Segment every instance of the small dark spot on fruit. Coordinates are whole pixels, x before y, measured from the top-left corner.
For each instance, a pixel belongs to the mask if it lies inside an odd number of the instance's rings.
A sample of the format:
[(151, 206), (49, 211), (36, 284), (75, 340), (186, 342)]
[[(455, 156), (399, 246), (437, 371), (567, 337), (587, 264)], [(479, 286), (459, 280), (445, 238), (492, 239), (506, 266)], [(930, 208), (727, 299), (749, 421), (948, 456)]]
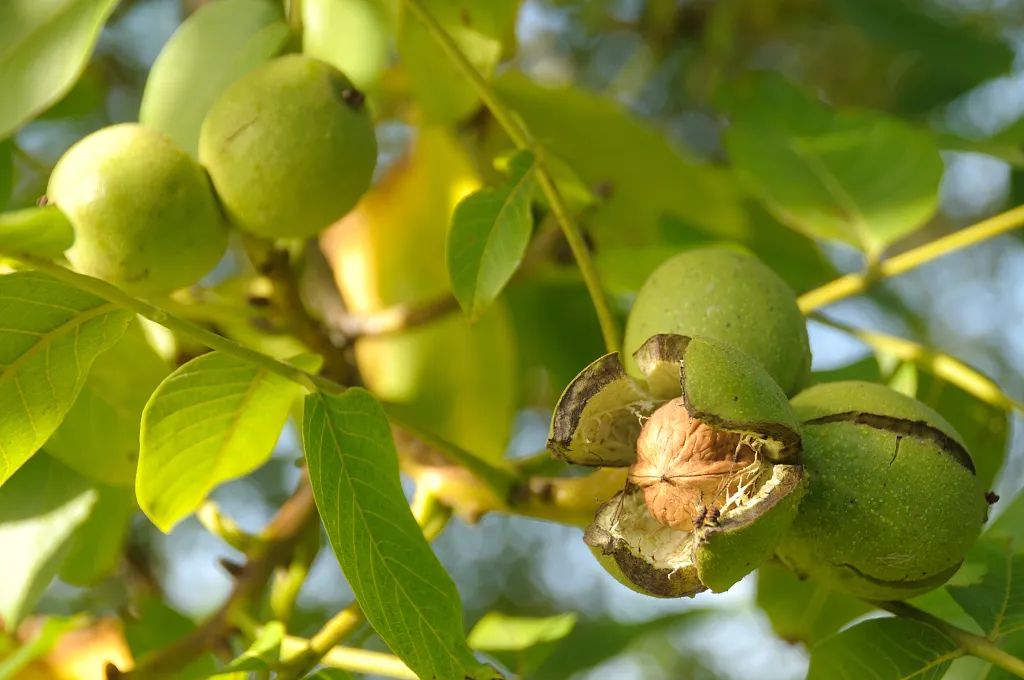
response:
[(357, 110), (362, 108), (365, 102), (365, 95), (360, 91), (354, 88), (347, 88), (341, 91), (341, 97), (344, 101)]
[(734, 395), (732, 398), (733, 403), (738, 401), (738, 395)]
[(985, 499), (988, 504), (992, 505), (999, 501), (1000, 497), (998, 494), (993, 491), (988, 491), (985, 495)]
[(49, 200), (46, 195), (42, 195), (37, 199), (36, 203), (38, 207), (44, 207), (49, 205)]
[(462, 6), (460, 13), (460, 20), (463, 25), (469, 26), (472, 24), (472, 20), (471, 15), (468, 8)]

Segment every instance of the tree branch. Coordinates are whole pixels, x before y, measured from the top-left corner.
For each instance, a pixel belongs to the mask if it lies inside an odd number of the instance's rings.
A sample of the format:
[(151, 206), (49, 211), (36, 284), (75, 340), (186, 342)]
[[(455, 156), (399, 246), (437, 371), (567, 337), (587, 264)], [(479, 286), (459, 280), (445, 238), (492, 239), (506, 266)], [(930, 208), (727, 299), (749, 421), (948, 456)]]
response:
[(805, 314), (838, 301), (861, 293), (878, 281), (897, 276), (945, 255), (1024, 226), (1024, 204), (981, 221), (958, 231), (882, 261), (864, 273), (847, 274), (802, 295), (798, 300), (800, 308)]
[(382, 336), (397, 333), (427, 324), (459, 309), (458, 301), (452, 295), (446, 295), (424, 303), (400, 304), (367, 314), (354, 314), (347, 312), (336, 316), (333, 323), (343, 336), (350, 341), (361, 337)]
[(259, 599), (275, 568), (287, 561), (304, 531), (317, 517), (312, 491), (307, 478), (303, 476), (298, 488), (291, 498), (285, 502), (263, 532), (247, 561), (238, 571), (232, 591), (219, 609), (189, 634), (168, 646), (143, 659), (134, 669), (124, 672), (108, 666), (107, 677), (111, 680), (155, 680), (172, 677), (175, 673), (203, 653), (214, 648), (234, 631), (236, 614), (244, 611)]
[[(406, 680), (417, 680), (417, 676), (398, 658), (390, 654), (348, 647), (335, 646), (327, 650), (321, 660), (324, 665), (354, 672)], [(295, 650), (304, 648), (311, 642), (301, 637), (287, 636), (282, 640), (282, 653), (286, 654)]]
[(330, 393), (341, 393), (345, 387), (331, 380), (302, 370), (286, 362), (274, 358), (211, 331), (144, 300), (131, 296), (115, 286), (102, 280), (81, 274), (41, 257), (0, 248), (0, 256), (19, 262), (63, 282), (95, 295), (157, 323), (173, 331), (181, 333), (212, 349), (224, 352), (299, 384), (310, 391), (322, 391)]
[(922, 366), (937, 376), (960, 388), (982, 401), (1004, 410), (1016, 410), (1024, 412), (1024, 404), (1014, 399), (1004, 392), (994, 381), (962, 361), (953, 356), (900, 337), (856, 328), (834, 320), (819, 313), (810, 313), (809, 318), (822, 324), (841, 331), (859, 340), (870, 347), (898, 358)]

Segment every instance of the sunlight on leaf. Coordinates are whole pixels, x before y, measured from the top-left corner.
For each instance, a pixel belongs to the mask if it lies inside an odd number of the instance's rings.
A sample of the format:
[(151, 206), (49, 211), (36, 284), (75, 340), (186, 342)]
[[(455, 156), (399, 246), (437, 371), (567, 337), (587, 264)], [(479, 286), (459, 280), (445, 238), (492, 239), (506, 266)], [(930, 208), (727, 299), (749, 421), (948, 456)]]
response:
[(331, 64), (346, 74), (359, 89), (371, 88), (376, 84), (389, 60), (389, 36), (383, 9), (377, 0), (304, 0), (301, 4), (303, 15), (303, 29), (302, 33), (303, 53)]
[(71, 407), (84, 383), (94, 359), (120, 338), (132, 318), (131, 314), (107, 301), (41, 274), (22, 272), (0, 276), (0, 413), (5, 414), (0, 420), (0, 485), (47, 441)]
[(71, 224), (63, 213), (53, 205), (39, 208), (29, 208), (0, 214), (0, 244), (5, 250), (21, 252), (51, 258), (58, 257), (71, 246), (74, 240), (74, 234)]
[(12, 629), (30, 612), (55, 575), (75, 533), (88, 516), (97, 500), (97, 492), (89, 486), (88, 482), (48, 456), (38, 455), (27, 463), (0, 490), (0, 540), (5, 556), (0, 563), (0, 614), (6, 625)]
[(471, 319), (476, 320), (498, 295), (511, 278), (523, 257), (530, 238), (533, 224), (531, 202), (535, 189), (532, 154), (521, 152), (510, 161), (508, 179), (498, 187), (483, 189), (464, 198), (456, 208), (447, 240), (446, 259), (453, 291), (464, 311)]
[(0, 90), (0, 139), (5, 138), (29, 119), (55, 102), (69, 90), (85, 67), (103, 25), (117, 4), (117, 0), (36, 0), (32, 2), (12, 2), (8, 0), (0, 4)]
[(139, 434), (142, 412), (151, 395), (170, 371), (168, 364), (156, 354), (147, 340), (140, 324), (133, 321), (119, 341), (95, 361), (73, 407), (69, 411), (60, 426), (46, 444), (46, 451), (79, 473), (102, 484), (124, 487), (134, 486), (139, 450)]
[(891, 243), (921, 227), (937, 211), (939, 184), (944, 167), (935, 141), (929, 134), (883, 114), (865, 111), (834, 111), (781, 79), (765, 77), (748, 86), (725, 93), (726, 107), (732, 114), (725, 145), (739, 177), (781, 222), (810, 236), (845, 241), (876, 257)]
[(201, 124), (209, 108), (229, 85), (252, 68), (278, 53), (286, 43), (289, 32), (278, 7), (262, 0), (222, 0), (203, 5), (183, 22), (161, 51), (147, 78), (139, 115), (140, 122), (169, 136), (182, 148), (196, 157)]
[(278, 621), (271, 621), (261, 628), (256, 638), (247, 650), (229, 663), (215, 675), (222, 675), (230, 673), (243, 673), (243, 677), (247, 677), (243, 672), (267, 670), (271, 668), (279, 661), (281, 644), (285, 634), (284, 624)]
[(142, 415), (141, 446), (136, 486), (136, 492), (141, 509), (163, 531), (169, 531), (180, 520), (196, 510), (217, 485), (253, 471), (269, 459), (295, 399), (300, 396), (302, 388), (293, 382), (229, 355), (213, 352), (194, 359), (171, 374), (154, 392)]

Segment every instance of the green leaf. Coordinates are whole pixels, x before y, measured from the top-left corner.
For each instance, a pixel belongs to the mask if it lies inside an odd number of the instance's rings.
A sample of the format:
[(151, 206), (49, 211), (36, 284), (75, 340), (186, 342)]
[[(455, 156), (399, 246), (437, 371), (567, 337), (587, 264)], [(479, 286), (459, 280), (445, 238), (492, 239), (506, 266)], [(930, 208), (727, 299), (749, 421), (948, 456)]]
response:
[(47, 452), (84, 476), (106, 485), (129, 486), (134, 485), (139, 451), (139, 434), (142, 412), (150, 396), (170, 371), (168, 365), (149, 344), (139, 323), (132, 322), (123, 336), (110, 350), (97, 358), (75, 403), (46, 445)]
[(953, 660), (964, 654), (952, 639), (934, 627), (914, 620), (898, 618), (883, 618), (866, 621), (823, 641), (812, 650), (807, 680), (861, 680), (868, 678), (935, 680), (941, 678)]
[(835, 633), (844, 625), (873, 609), (864, 602), (833, 590), (813, 580), (800, 580), (788, 570), (778, 565), (770, 564), (758, 568), (757, 605), (767, 614), (776, 635), (789, 642), (802, 642), (810, 646)]
[[(407, 72), (410, 86), (429, 121), (440, 123), (450, 123), (464, 119), (479, 107), (479, 98), (474, 87), (457, 67), (420, 20), (405, 8), (405, 3), (400, 3), (396, 45), (403, 68)], [(475, 68), (486, 78), (490, 77), (500, 59), (504, 43), (511, 41), (520, 0), (490, 0), (486, 2), (473, 2), (469, 0), (424, 0), (426, 8), (448, 33)]]
[(29, 612), (55, 575), (75, 533), (87, 518), (97, 499), (97, 492), (82, 478), (56, 461), (46, 456), (36, 456), (22, 467), (0, 490), (0, 541), (5, 555), (0, 565), (0, 617), (12, 631)]
[(429, 547), (408, 506), (400, 482), (398, 464), (388, 419), (379, 403), (365, 389), (350, 388), (340, 395), (312, 394), (306, 397), (303, 434), (310, 479), (316, 503), (339, 564), (370, 624), (390, 648), (420, 677), (453, 678), (476, 677), (482, 670), (465, 641), (460, 597), (453, 582)]
[[(829, 0), (843, 16), (860, 26), (871, 37), (897, 51), (891, 58), (898, 71), (892, 73), (897, 106), (911, 112), (923, 112), (985, 81), (1010, 71), (1013, 65), (1014, 51), (995, 29), (984, 33), (979, 22), (957, 21), (951, 16), (942, 16), (939, 3), (904, 0), (900, 2), (885, 0)], [(993, 29), (998, 28), (998, 22), (988, 22)]]
[[(515, 372), (520, 382), (520, 407), (534, 406), (552, 408), (566, 385), (597, 356), (605, 352), (600, 330), (586, 289), (579, 280), (567, 280), (533, 275), (509, 288), (504, 297), (512, 313), (516, 344), (515, 356), (518, 366)], [(564, 342), (570, 336), (573, 342)]]
[(738, 176), (781, 222), (810, 236), (844, 241), (876, 256), (890, 244), (922, 226), (937, 210), (939, 185), (944, 167), (935, 140), (928, 134), (880, 113), (865, 111), (833, 111), (786, 82), (767, 77), (727, 94), (727, 107), (733, 113), (725, 144)]
[(141, 509), (165, 533), (183, 518), (195, 511), (218, 484), (250, 473), (269, 459), (295, 399), (301, 394), (302, 388), (282, 377), (226, 354), (212, 352), (192, 360), (175, 371), (157, 388), (143, 411), (136, 493)]
[(663, 245), (662, 225), (668, 217), (674, 220), (682, 231), (717, 240), (737, 240), (744, 242), (753, 235), (742, 203), (743, 199), (730, 174), (715, 166), (695, 162), (680, 155), (662, 132), (635, 119), (616, 101), (571, 88), (552, 89), (539, 86), (520, 73), (509, 71), (493, 83), (503, 101), (522, 117), (534, 137), (544, 141), (546, 151), (568, 164), (591, 191), (601, 196), (598, 204), (587, 211), (587, 228), (597, 242), (597, 248)]
[(668, 635), (669, 631), (694, 629), (707, 623), (710, 616), (714, 615), (714, 610), (696, 607), (687, 610), (636, 623), (626, 623), (613, 619), (581, 620), (532, 677), (543, 678), (569, 678), (575, 674), (592, 668), (622, 653), (636, 643), (649, 637), (665, 639), (665, 648), (670, 646)]
[(203, 5), (182, 24), (162, 49), (149, 74), (143, 95), (139, 116), (140, 122), (167, 134), (193, 156), (197, 155), (200, 128), (206, 113), (222, 92), (233, 82), (254, 67), (280, 52), (289, 38), (289, 31), (281, 16), (279, 4), (260, 0), (219, 0)]
[(0, 413), (4, 414), (0, 421), (0, 485), (50, 438), (74, 402), (96, 357), (115, 343), (124, 332), (132, 315), (107, 301), (38, 273), (20, 272), (0, 277)]
[(71, 87), (84, 69), (103, 25), (116, 5), (118, 0), (8, 0), (0, 4), (0, 93), (0, 139), (7, 137), (24, 123), (60, 99)]
[(5, 208), (12, 194), (14, 182), (13, 151), (13, 141), (10, 139), (0, 141), (0, 210)]
[(74, 533), (59, 572), (60, 579), (70, 584), (81, 586), (91, 585), (112, 572), (118, 567), (131, 518), (135, 508), (134, 497), (130, 491), (106, 486), (95, 486), (97, 499), (86, 520)]
[(346, 74), (359, 89), (367, 89), (376, 84), (388, 63), (390, 46), (387, 22), (379, 3), (374, 0), (304, 0), (301, 4), (303, 15), (303, 53), (331, 64)]
[(568, 613), (542, 618), (511, 616), (496, 612), (490, 612), (477, 622), (468, 636), (468, 643), (473, 648), (491, 653), (503, 663), (514, 670), (522, 677), (531, 677), (535, 670), (557, 647), (558, 643), (571, 633), (577, 622), (577, 614)]
[(498, 295), (513, 275), (523, 256), (530, 239), (533, 223), (531, 204), (536, 185), (533, 171), (534, 165), (532, 154), (521, 152), (510, 161), (510, 169), (507, 181), (499, 187), (483, 189), (467, 196), (456, 207), (446, 246), (446, 259), (453, 291), (464, 311), (472, 319), (476, 320)]
[(1005, 539), (980, 540), (972, 550), (968, 560), (984, 564), (985, 573), (979, 582), (963, 585), (951, 585), (947, 588), (953, 598), (978, 624), (991, 639), (1010, 634), (1024, 629), (1024, 554), (1014, 552), (1010, 541)]
[(571, 633), (576, 624), (578, 617), (574, 612), (545, 617), (520, 617), (507, 615), (499, 612), (490, 612), (479, 620), (468, 636), (468, 643), (472, 648), (488, 651), (520, 651), (528, 649), (538, 644), (560, 640)]
[(29, 208), (0, 214), (0, 246), (10, 251), (18, 251), (49, 258), (58, 257), (71, 246), (74, 240), (74, 230), (66, 217), (55, 205), (38, 208)]
[(278, 662), (280, 657), (281, 643), (285, 634), (284, 624), (278, 621), (271, 621), (261, 628), (256, 638), (248, 649), (228, 664), (214, 675), (220, 675), (239, 672), (267, 670), (273, 668)]

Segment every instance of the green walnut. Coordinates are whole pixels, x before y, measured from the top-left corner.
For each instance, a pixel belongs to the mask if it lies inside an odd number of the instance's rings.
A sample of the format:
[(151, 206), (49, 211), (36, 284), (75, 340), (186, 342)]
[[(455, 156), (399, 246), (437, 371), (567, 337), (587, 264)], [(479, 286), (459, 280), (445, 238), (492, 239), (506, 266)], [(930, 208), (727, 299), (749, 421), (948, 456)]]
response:
[(373, 124), (364, 103), (364, 98), (344, 74), (324, 62), (295, 54), (276, 58), (246, 74), (227, 89), (210, 110), (203, 123), (199, 143), (199, 159), (207, 167), (218, 194), (230, 218), (240, 229), (259, 236), (274, 238), (305, 238), (317, 233), (350, 211), (370, 185), (376, 161), (377, 147)]
[(216, 265), (227, 247), (228, 229), (203, 168), (166, 135), (135, 124), (118, 124), (93, 133), (72, 146), (57, 163), (50, 178), (46, 196), (67, 216), (75, 230), (75, 241), (66, 256), (77, 271), (103, 279), (136, 293), (164, 293), (195, 282)]
[(636, 591), (660, 597), (687, 597), (707, 589), (723, 592), (770, 557), (794, 518), (803, 488), (798, 421), (780, 388), (756, 362), (731, 346), (705, 339), (665, 334), (652, 336), (633, 356), (638, 378), (626, 373), (617, 353), (606, 355), (585, 368), (564, 391), (553, 416), (548, 448), (566, 461), (593, 467), (629, 467), (626, 487), (600, 508), (583, 538), (612, 575)]
[(752, 255), (723, 248), (708, 247), (690, 250), (677, 254), (662, 264), (648, 277), (637, 296), (627, 322), (624, 345), (626, 352), (633, 352), (654, 334), (669, 333), (711, 338), (738, 347), (759, 362), (778, 383), (786, 394), (793, 394), (803, 386), (809, 374), (811, 360), (806, 325), (792, 290), (778, 275)]
[(799, 515), (777, 551), (781, 560), (799, 575), (810, 576), (855, 596), (877, 600), (908, 598), (937, 587), (951, 577), (978, 536), (988, 513), (985, 493), (975, 475), (974, 464), (960, 436), (945, 419), (924, 404), (879, 384), (852, 381), (821, 384), (807, 389), (791, 401), (803, 424), (804, 462), (810, 482)]

